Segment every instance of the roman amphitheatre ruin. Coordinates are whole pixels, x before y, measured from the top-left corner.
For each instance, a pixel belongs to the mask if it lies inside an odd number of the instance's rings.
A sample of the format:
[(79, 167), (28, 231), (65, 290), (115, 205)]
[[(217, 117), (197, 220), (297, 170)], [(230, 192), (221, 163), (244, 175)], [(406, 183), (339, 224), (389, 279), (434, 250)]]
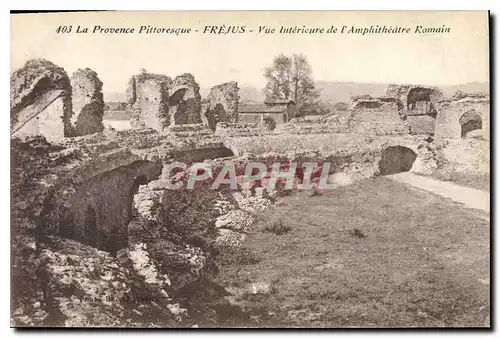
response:
[[(143, 72), (129, 77), (126, 108), (131, 128), (117, 131), (102, 124), (105, 106), (99, 74), (85, 67), (71, 74), (49, 61), (36, 58), (11, 75), (11, 165), (12, 325), (17, 326), (255, 327), (276, 326), (344, 327), (349, 326), (481, 326), (489, 320), (489, 206), (474, 178), (490, 176), (489, 94), (460, 92), (446, 98), (439, 88), (419, 85), (390, 85), (384, 97), (354, 96), (345, 114), (334, 112), (313, 120), (288, 116), (271, 128), (264, 120), (248, 124), (242, 117), (236, 81), (215, 85), (204, 99), (193, 74), (172, 76)], [(299, 192), (280, 189), (268, 194), (261, 184), (211, 190), (209, 178), (192, 191), (166, 189), (173, 176), (182, 181), (185, 170), (171, 173), (169, 165), (177, 161), (189, 164), (206, 162), (217, 172), (228, 162), (234, 164), (239, 178), (247, 162), (279, 163), (285, 171), (293, 161), (300, 167), (304, 162), (330, 163), (329, 180), (337, 188), (327, 191)], [(316, 250), (314, 259), (306, 260), (305, 242)], [(279, 114), (287, 111), (275, 106), (268, 111)], [(407, 181), (423, 181), (420, 188)], [(249, 114), (260, 114), (260, 110), (244, 110)]]

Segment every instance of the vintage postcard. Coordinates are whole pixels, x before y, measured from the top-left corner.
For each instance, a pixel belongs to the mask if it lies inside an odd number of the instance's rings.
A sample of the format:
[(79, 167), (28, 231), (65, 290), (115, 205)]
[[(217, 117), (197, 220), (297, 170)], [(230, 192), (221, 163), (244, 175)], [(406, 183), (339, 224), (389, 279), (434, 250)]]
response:
[(483, 11), (112, 11), (94, 12), (11, 14), (11, 86), (10, 90), (11, 176), (11, 327), (272, 328), (416, 328), (465, 327), (490, 328), (490, 107), (489, 12)]

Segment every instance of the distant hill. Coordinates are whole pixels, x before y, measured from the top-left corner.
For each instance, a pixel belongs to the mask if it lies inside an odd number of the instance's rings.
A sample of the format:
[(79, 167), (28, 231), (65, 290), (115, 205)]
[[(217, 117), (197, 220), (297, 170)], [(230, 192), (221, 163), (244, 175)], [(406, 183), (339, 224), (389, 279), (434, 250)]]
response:
[[(335, 82), (331, 81), (316, 81), (316, 85), (321, 93), (320, 99), (324, 101), (333, 103), (338, 102), (349, 102), (352, 96), (362, 95), (366, 94), (374, 96), (383, 96), (389, 84), (379, 83)], [(458, 85), (439, 86), (446, 97), (451, 97), (457, 90), (461, 90), (465, 92), (480, 92), (489, 93), (489, 84), (485, 82), (472, 82)], [(241, 101), (252, 101), (261, 102), (265, 99), (262, 90), (250, 85), (240, 85), (240, 93)], [(125, 102), (125, 93), (104, 93), (104, 97), (105, 101), (110, 101)], [(200, 93), (204, 99), (209, 93), (210, 88), (200, 88)]]
[(471, 82), (465, 84), (439, 87), (443, 90), (443, 92), (446, 97), (450, 97), (458, 90), (460, 90), (464, 92), (474, 92), (489, 93), (489, 83), (483, 82)]

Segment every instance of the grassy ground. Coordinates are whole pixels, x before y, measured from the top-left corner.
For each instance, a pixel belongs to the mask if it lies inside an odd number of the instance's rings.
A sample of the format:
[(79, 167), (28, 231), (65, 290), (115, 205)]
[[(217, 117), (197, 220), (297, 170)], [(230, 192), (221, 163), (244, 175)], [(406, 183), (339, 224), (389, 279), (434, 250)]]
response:
[(432, 175), (433, 177), (444, 181), (448, 181), (453, 182), (457, 184), (481, 190), (490, 191), (490, 175), (483, 173), (476, 173), (472, 174), (453, 171), (449, 172), (441, 172), (437, 171)]
[[(249, 322), (236, 325), (267, 327), (393, 327), (480, 326), (489, 325), (489, 218), (482, 212), (464, 208), (440, 197), (416, 190), (384, 178), (367, 180), (317, 196), (311, 197), (306, 191), (284, 198), (283, 205), (260, 215), (261, 221), (252, 230), (239, 253), (225, 252), (221, 258), (219, 282), (234, 294), (227, 298), (248, 313)], [(279, 236), (263, 230), (271, 228), (268, 223), (279, 219), (290, 229)]]

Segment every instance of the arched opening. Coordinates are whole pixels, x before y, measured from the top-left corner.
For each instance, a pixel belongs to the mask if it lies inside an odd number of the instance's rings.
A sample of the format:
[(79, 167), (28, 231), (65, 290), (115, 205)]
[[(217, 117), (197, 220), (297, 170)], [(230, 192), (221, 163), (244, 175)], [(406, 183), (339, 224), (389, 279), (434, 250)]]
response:
[(391, 146), (383, 150), (379, 166), (380, 175), (388, 175), (411, 170), (414, 162), (417, 156), (415, 152), (407, 147), (399, 146)]
[(223, 121), (227, 121), (227, 114), (222, 104), (218, 103), (214, 108), (213, 110), (209, 110), (207, 114), (208, 125), (211, 130), (214, 131), (216, 130), (216, 126), (218, 122)]
[(426, 114), (431, 112), (432, 108), (431, 102), (431, 89), (427, 88), (420, 87), (416, 87), (409, 90), (407, 97), (407, 111), (417, 111), (422, 114)]
[(482, 119), (481, 115), (477, 112), (473, 111), (469, 111), (464, 114), (460, 117), (459, 122), (461, 126), (461, 137), (464, 138), (472, 131), (482, 129)]
[(181, 88), (177, 90), (169, 97), (168, 104), (170, 108), (169, 112), (171, 116), (170, 119), (170, 124), (172, 125), (187, 124), (187, 115), (182, 113), (185, 112), (185, 107), (181, 107), (186, 104), (183, 102), (184, 96), (188, 89), (189, 88)]
[(106, 251), (115, 257), (119, 250), (127, 247), (129, 242), (128, 226), (134, 215), (134, 196), (139, 192), (139, 186), (147, 184), (152, 180), (158, 179), (162, 171), (162, 162), (144, 161), (135, 161), (128, 165), (119, 167), (92, 177), (82, 183), (70, 198), (59, 198), (51, 203), (53, 209), (45, 211), (43, 215), (52, 223), (57, 225), (58, 235), (76, 240), (101, 250)]

